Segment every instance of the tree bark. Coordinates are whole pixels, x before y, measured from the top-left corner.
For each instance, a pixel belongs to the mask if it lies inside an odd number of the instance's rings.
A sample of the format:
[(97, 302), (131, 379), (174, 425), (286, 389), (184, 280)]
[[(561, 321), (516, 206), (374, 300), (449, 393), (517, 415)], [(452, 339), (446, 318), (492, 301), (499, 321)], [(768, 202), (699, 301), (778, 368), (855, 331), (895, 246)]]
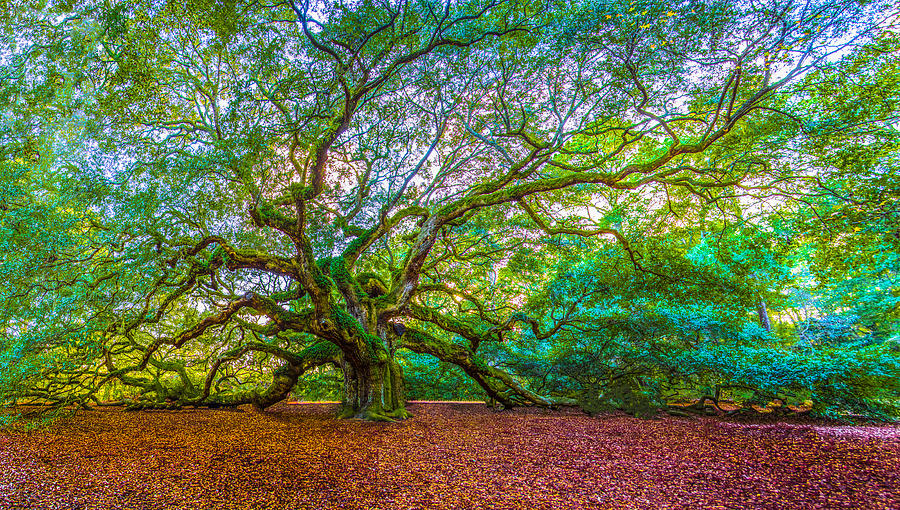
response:
[(392, 326), (381, 319), (370, 299), (364, 292), (361, 285), (347, 271), (345, 258), (329, 262), (328, 268), (347, 305), (346, 313), (337, 308), (332, 309), (334, 321), (343, 330), (341, 348), (343, 354), (341, 364), (344, 376), (344, 394), (339, 417), (381, 421), (392, 421), (404, 419), (412, 416), (405, 410), (404, 383), (401, 367), (394, 356), (393, 340), (396, 335)]
[(767, 331), (771, 331), (771, 324), (764, 299), (760, 295), (758, 306), (758, 313), (761, 326)]
[(404, 381), (402, 369), (396, 359), (389, 352), (387, 356), (383, 354), (373, 361), (357, 360), (354, 364), (343, 360), (342, 365), (344, 376), (344, 395), (339, 416), (345, 418), (354, 418), (377, 421), (392, 421), (405, 419), (411, 416), (405, 409)]

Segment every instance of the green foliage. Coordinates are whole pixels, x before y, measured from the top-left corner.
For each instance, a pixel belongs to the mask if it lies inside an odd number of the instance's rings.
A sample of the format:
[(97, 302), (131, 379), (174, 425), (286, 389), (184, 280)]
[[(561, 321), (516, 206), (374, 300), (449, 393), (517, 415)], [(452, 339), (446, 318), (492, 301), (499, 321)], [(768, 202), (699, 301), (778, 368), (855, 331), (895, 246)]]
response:
[[(589, 413), (618, 408), (639, 416), (649, 416), (667, 403), (707, 396), (719, 399), (722, 392), (747, 391), (763, 404), (776, 400), (790, 406), (812, 401), (814, 414), (847, 420), (847, 413), (884, 420), (896, 415), (900, 394), (898, 365), (900, 357), (893, 342), (881, 343), (851, 315), (831, 315), (803, 320), (780, 337), (766, 331), (755, 314), (756, 294), (775, 285), (789, 289), (793, 281), (767, 248), (759, 253), (743, 252), (759, 234), (730, 240), (720, 236), (724, 244), (712, 243), (708, 235), (683, 252), (681, 262), (668, 255), (665, 272), (679, 275), (675, 278), (623, 268), (625, 254), (612, 250), (583, 252), (583, 261), (561, 263), (552, 279), (531, 297), (528, 310), (546, 321), (545, 330), (560, 319), (566, 324), (551, 343), (538, 340), (526, 329), (514, 341), (487, 354), (510, 365), (545, 393), (576, 398)], [(657, 250), (670, 252), (679, 242), (668, 233)], [(790, 264), (790, 258), (780, 258), (782, 264)], [(791, 306), (790, 300), (784, 300), (780, 306)], [(765, 279), (751, 277), (765, 273)], [(644, 239), (644, 247), (654, 241)]]
[(871, 418), (886, 419), (897, 415), (897, 397), (900, 393), (900, 362), (896, 352), (886, 345), (850, 349), (823, 349), (810, 352), (800, 352), (763, 346), (751, 347), (712, 346), (704, 349), (682, 354), (673, 359), (673, 366), (681, 367), (682, 374), (708, 371), (721, 386), (750, 388), (772, 399), (776, 398), (795, 405), (807, 399), (814, 402), (813, 410), (818, 414), (832, 418), (846, 418), (842, 413), (849, 412)]

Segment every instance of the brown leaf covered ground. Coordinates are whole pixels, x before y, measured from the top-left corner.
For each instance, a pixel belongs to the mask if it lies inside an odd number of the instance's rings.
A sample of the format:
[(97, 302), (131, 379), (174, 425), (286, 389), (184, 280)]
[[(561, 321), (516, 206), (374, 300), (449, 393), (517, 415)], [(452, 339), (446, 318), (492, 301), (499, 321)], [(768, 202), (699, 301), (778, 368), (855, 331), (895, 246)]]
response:
[(411, 404), (415, 417), (402, 423), (383, 424), (331, 419), (332, 405), (281, 405), (265, 413), (218, 410), (192, 410), (127, 413), (115, 408), (81, 413), (48, 432), (0, 433), (0, 508), (57, 509), (143, 509), (468, 508), (526, 509), (609, 508), (900, 508), (900, 428), (890, 427), (835, 427), (813, 424), (733, 423), (714, 418), (640, 420), (624, 416), (589, 417), (572, 411), (523, 410), (496, 412), (475, 404)]

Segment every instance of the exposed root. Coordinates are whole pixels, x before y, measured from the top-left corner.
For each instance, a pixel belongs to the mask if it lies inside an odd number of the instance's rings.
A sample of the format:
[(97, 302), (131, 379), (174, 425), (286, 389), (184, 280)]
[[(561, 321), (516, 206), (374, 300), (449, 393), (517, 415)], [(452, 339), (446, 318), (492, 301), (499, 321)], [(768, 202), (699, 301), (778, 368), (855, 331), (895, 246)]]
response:
[(381, 422), (397, 422), (398, 420), (392, 418), (385, 414), (370, 410), (366, 410), (354, 416), (354, 418), (366, 421)]
[(389, 411), (367, 408), (360, 410), (353, 409), (352, 406), (342, 406), (335, 417), (338, 419), (357, 419), (366, 421), (385, 422), (398, 422), (412, 417), (413, 415), (404, 408), (400, 408)]

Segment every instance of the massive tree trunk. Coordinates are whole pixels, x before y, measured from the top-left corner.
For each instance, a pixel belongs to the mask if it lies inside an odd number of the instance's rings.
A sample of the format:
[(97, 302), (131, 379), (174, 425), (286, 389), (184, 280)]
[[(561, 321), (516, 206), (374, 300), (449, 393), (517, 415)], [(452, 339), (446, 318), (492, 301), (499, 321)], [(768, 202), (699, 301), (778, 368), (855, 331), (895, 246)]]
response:
[(340, 416), (380, 421), (388, 421), (404, 419), (410, 416), (405, 407), (404, 382), (401, 367), (393, 356), (387, 356), (386, 360), (383, 356), (372, 363), (351, 363), (346, 360), (342, 362), (344, 377), (344, 394)]
[(411, 416), (405, 409), (404, 383), (402, 370), (395, 356), (393, 341), (396, 335), (390, 325), (379, 321), (377, 311), (371, 306), (363, 306), (351, 296), (348, 300), (348, 313), (344, 318), (340, 312), (335, 313), (336, 322), (343, 324), (351, 342), (345, 343), (342, 347), (343, 355), (341, 366), (344, 376), (344, 394), (339, 417), (383, 421), (401, 420)]

